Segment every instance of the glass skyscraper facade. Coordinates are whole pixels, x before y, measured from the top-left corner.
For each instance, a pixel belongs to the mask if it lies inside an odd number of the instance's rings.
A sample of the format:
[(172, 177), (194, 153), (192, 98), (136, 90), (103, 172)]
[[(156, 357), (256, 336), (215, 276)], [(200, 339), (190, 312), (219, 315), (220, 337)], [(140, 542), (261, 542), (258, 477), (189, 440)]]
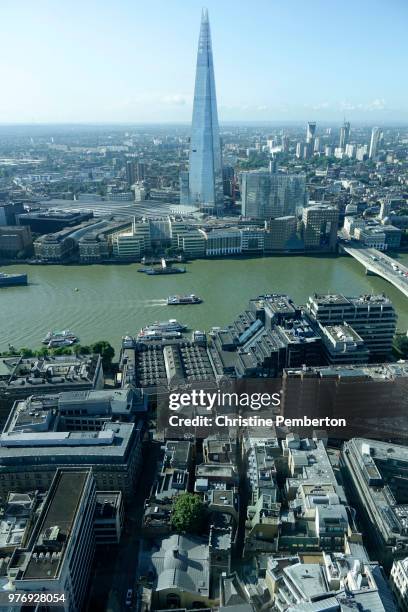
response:
[(223, 207), (223, 190), (222, 161), (217, 108), (210, 26), (207, 11), (203, 10), (201, 22), (197, 61), (190, 148), (189, 161), (189, 203), (210, 214), (221, 214)]
[(307, 205), (308, 197), (306, 186), (306, 180), (304, 175), (289, 175), (257, 171), (241, 173), (241, 185), (242, 215), (246, 217), (267, 220), (273, 218), (289, 215), (294, 215)]

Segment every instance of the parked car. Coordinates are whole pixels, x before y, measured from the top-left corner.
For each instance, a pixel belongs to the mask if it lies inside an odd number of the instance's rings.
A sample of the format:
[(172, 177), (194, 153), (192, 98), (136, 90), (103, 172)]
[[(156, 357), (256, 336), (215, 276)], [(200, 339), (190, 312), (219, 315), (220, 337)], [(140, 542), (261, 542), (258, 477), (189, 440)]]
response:
[(129, 607), (132, 603), (133, 593), (133, 589), (128, 589), (127, 591), (125, 605)]

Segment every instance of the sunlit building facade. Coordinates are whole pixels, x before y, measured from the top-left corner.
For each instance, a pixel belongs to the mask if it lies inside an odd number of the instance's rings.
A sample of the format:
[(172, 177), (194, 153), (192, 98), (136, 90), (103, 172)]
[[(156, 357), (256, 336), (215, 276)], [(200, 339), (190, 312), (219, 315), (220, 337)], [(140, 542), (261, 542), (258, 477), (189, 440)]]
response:
[(223, 185), (221, 147), (218, 121), (213, 61), (209, 20), (207, 11), (203, 9), (198, 50), (190, 148), (189, 161), (189, 203), (198, 207), (204, 212), (215, 214), (221, 213), (223, 208)]

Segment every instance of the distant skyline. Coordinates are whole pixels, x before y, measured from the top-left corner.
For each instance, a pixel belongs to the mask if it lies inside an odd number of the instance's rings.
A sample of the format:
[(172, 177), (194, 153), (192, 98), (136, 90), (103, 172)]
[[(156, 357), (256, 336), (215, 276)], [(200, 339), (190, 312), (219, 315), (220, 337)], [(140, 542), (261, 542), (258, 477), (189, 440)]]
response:
[(273, 0), (257, 0), (251, 4), (229, 0), (199, 2), (195, 0), (153, 0), (149, 3), (133, 0), (78, 1), (24, 0), (2, 0), (0, 29), (0, 69), (2, 92), (0, 99), (0, 123), (187, 123), (191, 122), (196, 54), (202, 6), (208, 7), (211, 23), (215, 73), (220, 122), (287, 122), (311, 120), (340, 123), (345, 116), (351, 123), (386, 124), (392, 122), (408, 123), (408, 84), (406, 79), (408, 4), (405, 0), (382, 0), (340, 1), (328, 4), (326, 0), (293, 0), (283, 3)]

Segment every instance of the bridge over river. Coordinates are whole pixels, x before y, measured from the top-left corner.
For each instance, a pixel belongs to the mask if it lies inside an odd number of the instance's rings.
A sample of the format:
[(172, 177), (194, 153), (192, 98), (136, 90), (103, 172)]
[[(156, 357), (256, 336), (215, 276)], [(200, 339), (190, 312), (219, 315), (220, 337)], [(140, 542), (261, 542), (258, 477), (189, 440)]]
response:
[(396, 260), (373, 248), (363, 247), (356, 247), (342, 244), (341, 249), (350, 255), (362, 264), (365, 268), (367, 274), (374, 274), (380, 276), (392, 284), (408, 298), (408, 268)]

